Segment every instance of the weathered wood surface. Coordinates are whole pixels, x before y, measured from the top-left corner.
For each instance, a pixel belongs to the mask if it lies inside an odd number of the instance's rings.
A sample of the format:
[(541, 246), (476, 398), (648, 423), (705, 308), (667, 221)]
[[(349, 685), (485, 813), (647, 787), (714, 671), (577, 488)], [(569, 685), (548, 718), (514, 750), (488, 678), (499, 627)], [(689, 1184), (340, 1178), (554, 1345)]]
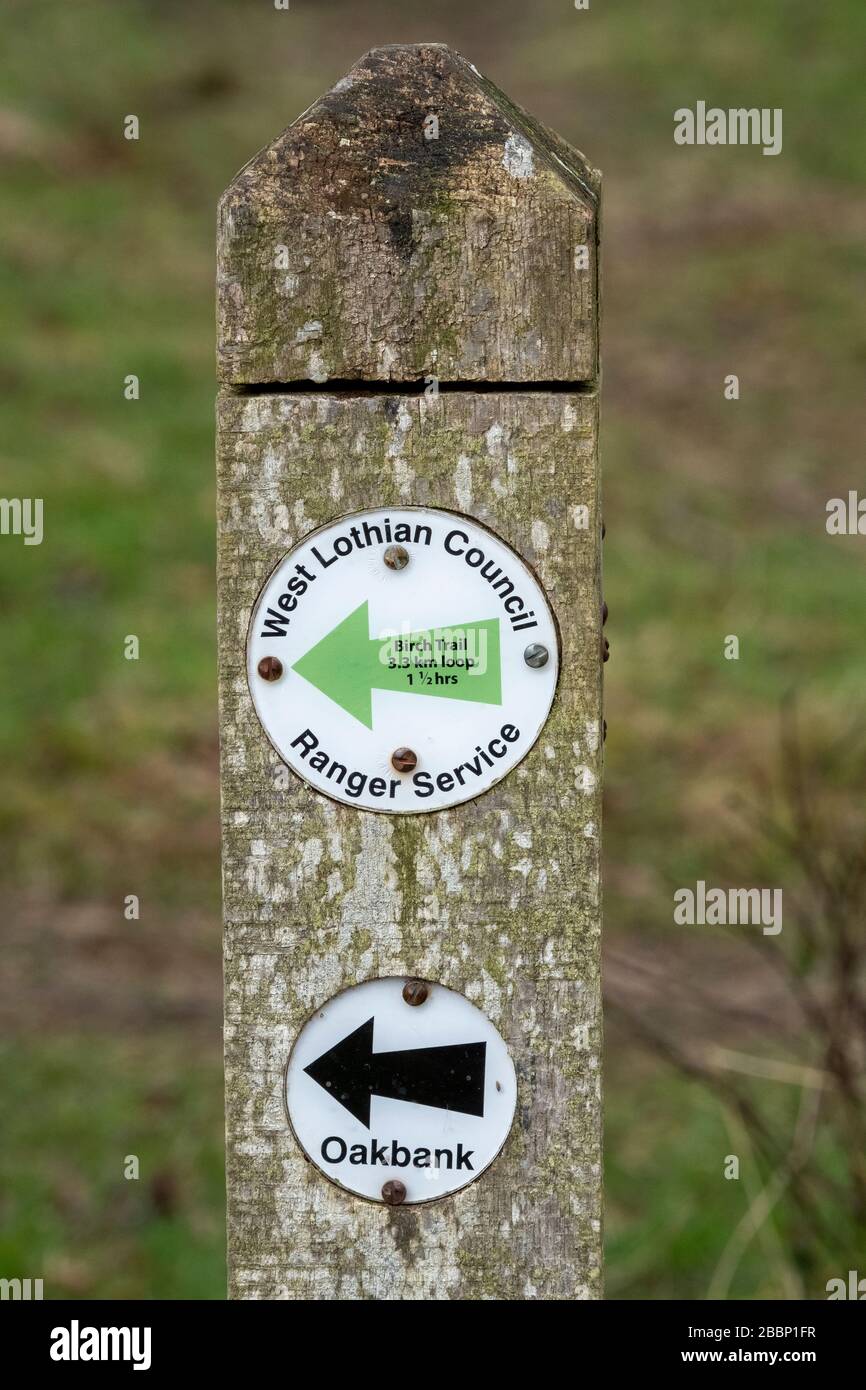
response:
[[(336, 379), (413, 380), (432, 374), (443, 381), (585, 381), (597, 372), (596, 233), (598, 175), (577, 152), (518, 108), (451, 49), (433, 44), (376, 49), (240, 172), (220, 204), (219, 355), (221, 381), (236, 384)], [(439, 139), (425, 139), (423, 122), (431, 112), (439, 117)], [(576, 268), (578, 247), (587, 247), (588, 269)]]
[[(219, 616), (225, 925), (226, 1083), (230, 1294), (241, 1298), (579, 1298), (600, 1296), (600, 1136), (599, 845), (601, 803), (600, 514), (597, 456), (597, 176), (581, 157), (515, 107), (459, 57), (438, 45), (376, 50), (242, 171), (223, 197), (220, 211)], [(562, 661), (557, 698), (537, 745), (495, 789), (460, 807), (421, 816), (383, 816), (332, 802), (286, 771), (260, 728), (246, 683), (245, 644), (250, 613), (264, 580), (285, 552), (315, 527), (358, 509), (415, 504), (455, 509), (489, 525), (537, 570), (561, 627)], [(421, 975), (463, 992), (492, 1018), (512, 1051), (518, 1074), (518, 1109), (511, 1137), (491, 1169), (463, 1191), (427, 1205), (390, 1208), (351, 1197), (306, 1162), (289, 1129), (283, 1102), (283, 1068), (299, 1029), (313, 1010), (341, 988), (375, 976)], [(460, 383), (572, 383), (574, 389), (388, 394), (387, 381), (412, 381), (426, 375)], [(440, 140), (425, 142), (421, 125), (430, 110), (439, 114)], [(280, 392), (272, 383), (315, 382), (326, 388)], [(347, 386), (349, 378), (382, 383), (381, 392)], [(286, 247), (290, 268), (275, 268), (275, 248)], [(575, 251), (588, 247), (588, 269), (576, 270)]]
[[(241, 1298), (579, 1298), (599, 1295), (600, 1195), (599, 838), (601, 789), (599, 575), (600, 551), (595, 394), (460, 394), (438, 397), (223, 396), (220, 401), (220, 643), (226, 970), (226, 1073), (231, 1293)], [(491, 526), (537, 569), (562, 627), (562, 673), (553, 712), (534, 750), (494, 790), (463, 806), (423, 817), (383, 816), (334, 803), (281, 769), (255, 715), (246, 681), (244, 651), (249, 614), (265, 577), (287, 549), (319, 524), (372, 503), (385, 506), (411, 503), (458, 509)], [(336, 991), (366, 978), (401, 974), (426, 976), (464, 993), (493, 1019), (510, 1047), (519, 1078), (518, 1111), (511, 1137), (493, 1169), (456, 1196), (422, 1207), (384, 1208), (347, 1196), (306, 1162), (289, 1129), (282, 1100), (282, 1073), (291, 1045), (309, 1014)]]

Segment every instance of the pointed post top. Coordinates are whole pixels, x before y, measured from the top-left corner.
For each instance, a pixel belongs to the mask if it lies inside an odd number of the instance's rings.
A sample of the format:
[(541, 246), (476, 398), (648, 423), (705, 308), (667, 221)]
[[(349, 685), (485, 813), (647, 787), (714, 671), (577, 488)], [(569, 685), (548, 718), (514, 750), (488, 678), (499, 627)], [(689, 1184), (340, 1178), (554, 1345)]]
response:
[(342, 79), (242, 169), (221, 198), (219, 220), (218, 281), (220, 379), (230, 386), (290, 383), (421, 381), (514, 383), (591, 381), (597, 372), (597, 221), (600, 178), (584, 157), (518, 107), (459, 55), (445, 45), (428, 43), (374, 48)]

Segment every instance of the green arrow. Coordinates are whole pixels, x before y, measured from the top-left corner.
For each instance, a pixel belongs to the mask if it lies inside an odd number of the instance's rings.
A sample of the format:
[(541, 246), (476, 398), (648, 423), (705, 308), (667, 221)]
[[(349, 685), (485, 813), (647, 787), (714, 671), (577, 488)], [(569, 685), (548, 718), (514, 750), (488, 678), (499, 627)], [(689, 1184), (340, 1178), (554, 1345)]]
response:
[(372, 729), (372, 688), (492, 704), (501, 704), (501, 675), (499, 618), (384, 637), (370, 637), (368, 604), (366, 600), (295, 663), (292, 669), (365, 726)]

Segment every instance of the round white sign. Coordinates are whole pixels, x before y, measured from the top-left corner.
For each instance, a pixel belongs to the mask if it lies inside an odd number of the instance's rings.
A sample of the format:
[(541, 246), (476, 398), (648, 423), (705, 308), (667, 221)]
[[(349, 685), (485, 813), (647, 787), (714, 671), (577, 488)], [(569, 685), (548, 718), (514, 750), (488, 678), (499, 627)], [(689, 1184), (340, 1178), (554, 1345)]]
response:
[(506, 1045), (489, 1019), (463, 996), (435, 983), (388, 978), (366, 982), (334, 996), (305, 1024), (296, 1041), (286, 1069), (286, 1105), (292, 1128), (304, 1152), (328, 1178), (354, 1194), (392, 1204), (429, 1202), (468, 1185), (494, 1161), (509, 1133), (516, 1107), (516, 1076)]
[(341, 802), (371, 810), (405, 814), (442, 809), (473, 798), (493, 786), (527, 754), (548, 716), (557, 683), (559, 656), (556, 622), (537, 579), (516, 553), (489, 530), (458, 514), (421, 507), (354, 513), (312, 533), (286, 555), (268, 579), (252, 613), (248, 642), (248, 677), (255, 707), (269, 740), (287, 764), (316, 789)]

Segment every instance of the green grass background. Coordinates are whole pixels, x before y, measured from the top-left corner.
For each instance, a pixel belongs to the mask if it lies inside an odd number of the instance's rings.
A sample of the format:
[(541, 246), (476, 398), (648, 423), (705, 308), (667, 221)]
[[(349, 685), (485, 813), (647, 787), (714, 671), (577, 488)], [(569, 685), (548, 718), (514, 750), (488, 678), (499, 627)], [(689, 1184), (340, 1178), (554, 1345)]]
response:
[[(3, 495), (45, 498), (45, 544), (0, 538), (3, 681), (0, 690), (0, 905), (5, 937), (0, 1165), (0, 1275), (45, 1278), (47, 1297), (223, 1297), (224, 1277), (214, 605), (213, 352), (215, 200), (238, 168), (377, 42), (449, 41), (518, 101), (583, 149), (605, 175), (603, 449), (608, 603), (606, 929), (624, 958), (671, 937), (672, 889), (731, 869), (731, 883), (751, 883), (761, 865), (733, 853), (727, 799), (768, 767), (781, 700), (796, 690), (818, 731), (855, 729), (866, 678), (866, 540), (825, 535), (825, 500), (866, 482), (863, 472), (864, 53), (866, 14), (861, 0), (621, 0), (577, 13), (566, 0), (423, 5), (417, 0), (295, 0), (286, 14), (264, 0), (5, 0), (0, 58), (0, 296), (4, 311), (0, 472)], [(748, 1197), (749, 1181), (724, 1182), (721, 1167), (733, 1141), (716, 1095), (657, 1060), (613, 1014), (607, 1037), (608, 1292), (615, 1297), (702, 1298)], [(857, 1251), (792, 1245), (781, 1208), (736, 1265), (731, 1297), (822, 1296), (824, 1278), (854, 1266)], [(750, 148), (676, 148), (672, 111), (696, 103), (784, 108), (784, 150), (777, 159)], [(756, 1083), (758, 1101), (784, 1131), (792, 1107), (776, 1087)], [(780, 858), (772, 880), (794, 890), (798, 866)], [(741, 661), (722, 660), (725, 634), (740, 635)], [(740, 375), (741, 400), (722, 399), (726, 373)], [(126, 113), (140, 116), (140, 141), (121, 138)], [(124, 897), (141, 895), (141, 920), (124, 920)], [(141, 377), (141, 400), (123, 400), (126, 374)], [(138, 635), (142, 659), (124, 661), (123, 640)], [(141, 1178), (123, 1179), (125, 1155), (139, 1155)], [(853, 797), (842, 766), (831, 790)]]

